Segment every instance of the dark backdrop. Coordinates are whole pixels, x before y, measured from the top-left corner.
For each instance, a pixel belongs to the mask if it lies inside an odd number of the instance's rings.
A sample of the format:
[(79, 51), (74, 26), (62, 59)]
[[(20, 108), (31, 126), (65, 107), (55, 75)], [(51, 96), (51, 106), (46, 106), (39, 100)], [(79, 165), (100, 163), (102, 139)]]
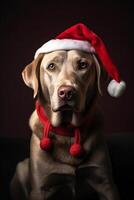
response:
[(133, 62), (134, 54), (133, 37), (134, 33), (133, 22), (133, 6), (127, 1), (123, 3), (122, 1), (116, 1), (116, 3), (108, 1), (88, 1), (84, 0), (80, 1), (67, 1), (63, 0), (53, 1), (48, 0), (38, 1), (23, 0), (13, 1), (6, 1), (6, 0), (0, 3), (1, 14), (0, 23), (0, 92), (1, 96), (0, 101), (1, 108), (0, 109), (0, 127), (1, 125), (0, 137), (29, 137), (28, 119), (34, 107), (32, 95), (33, 95), (32, 91), (25, 86), (21, 77), (21, 72), (26, 64), (32, 61), (35, 51), (45, 42), (51, 39), (64, 30), (72, 25), (79, 22), (83, 22), (97, 33), (104, 40), (106, 45), (113, 60), (118, 66), (121, 76), (127, 82), (127, 89), (125, 95), (118, 99), (114, 99), (106, 93), (104, 95), (101, 99), (100, 105), (104, 114), (105, 124), (105, 132), (108, 133), (113, 132), (130, 131), (130, 132), (134, 131), (133, 125), (134, 113), (133, 103), (134, 99), (133, 76), (134, 72)]

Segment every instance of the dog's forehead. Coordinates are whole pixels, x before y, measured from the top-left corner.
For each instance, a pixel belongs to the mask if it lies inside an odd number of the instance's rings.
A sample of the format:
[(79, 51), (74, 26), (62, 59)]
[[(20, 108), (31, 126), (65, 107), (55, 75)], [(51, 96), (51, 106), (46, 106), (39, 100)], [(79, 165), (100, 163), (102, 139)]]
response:
[(90, 54), (86, 52), (79, 50), (71, 50), (69, 51), (68, 52), (68, 58), (74, 58), (79, 57), (77, 58), (81, 57), (80, 58), (82, 57), (85, 58), (89, 58), (90, 56)]
[(42, 64), (52, 61), (55, 62), (62, 62), (66, 59), (67, 59), (71, 60), (69, 59), (81, 58), (81, 57), (89, 59), (90, 57), (91, 59), (91, 55), (90, 54), (83, 51), (77, 50), (68, 50), (70, 51), (62, 50), (57, 50), (59, 51), (55, 51), (45, 54), (42, 61)]
[(58, 62), (62, 62), (67, 56), (67, 51), (55, 51), (45, 54), (44, 55), (42, 62), (42, 63), (51, 62), (49, 61)]

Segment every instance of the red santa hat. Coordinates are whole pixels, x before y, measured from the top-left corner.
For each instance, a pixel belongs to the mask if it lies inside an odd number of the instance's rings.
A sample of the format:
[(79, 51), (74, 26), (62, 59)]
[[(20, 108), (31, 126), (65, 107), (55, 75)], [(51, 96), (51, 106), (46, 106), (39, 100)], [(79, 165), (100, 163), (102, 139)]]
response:
[(77, 50), (81, 50), (89, 53), (93, 53), (97, 54), (97, 55), (101, 61), (106, 71), (111, 78), (112, 79), (108, 85), (107, 89), (109, 94), (114, 97), (118, 97), (122, 95), (126, 87), (126, 83), (125, 82), (121, 80), (117, 67), (113, 63), (103, 42), (100, 37), (90, 30), (83, 24), (79, 23), (69, 28), (57, 36), (56, 39), (53, 39), (47, 42), (36, 51), (35, 56), (35, 60), (39, 54), (42, 53), (47, 53), (58, 50), (70, 50), (74, 49)]

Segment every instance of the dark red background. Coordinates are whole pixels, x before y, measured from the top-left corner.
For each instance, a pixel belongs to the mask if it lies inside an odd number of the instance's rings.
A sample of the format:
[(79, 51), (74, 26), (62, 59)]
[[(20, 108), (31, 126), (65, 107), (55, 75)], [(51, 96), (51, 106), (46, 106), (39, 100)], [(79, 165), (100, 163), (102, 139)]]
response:
[(0, 129), (1, 127), (0, 137), (29, 137), (28, 119), (31, 113), (34, 108), (34, 104), (32, 96), (33, 95), (32, 91), (25, 86), (21, 77), (21, 72), (26, 64), (32, 61), (35, 51), (44, 43), (75, 23), (82, 22), (99, 34), (104, 41), (114, 62), (118, 65), (121, 76), (127, 83), (127, 89), (125, 95), (118, 99), (111, 98), (107, 93), (101, 98), (101, 105), (105, 121), (105, 133), (116, 132), (130, 132), (134, 131), (133, 125), (134, 113), (134, 109), (133, 105), (134, 101), (134, 86), (133, 82), (134, 78), (134, 64), (133, 60), (134, 56), (134, 48), (133, 39), (134, 35), (133, 20), (134, 22), (133, 13), (133, 6), (127, 0), (126, 3), (116, 1), (116, 3), (108, 1), (90, 1), (82, 0), (81, 2), (77, 1), (63, 1), (65, 0), (53, 1), (48, 0), (40, 1), (20, 0), (18, 1), (7, 1), (1, 2), (0, 47), (0, 82), (1, 103), (0, 114)]

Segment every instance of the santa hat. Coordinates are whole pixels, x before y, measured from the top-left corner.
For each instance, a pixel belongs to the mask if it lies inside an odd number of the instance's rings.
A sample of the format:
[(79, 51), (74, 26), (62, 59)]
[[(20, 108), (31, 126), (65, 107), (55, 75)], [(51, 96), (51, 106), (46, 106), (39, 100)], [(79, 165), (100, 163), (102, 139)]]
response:
[(109, 94), (114, 97), (118, 97), (122, 95), (126, 87), (126, 83), (125, 82), (121, 80), (117, 67), (113, 63), (101, 38), (92, 31), (87, 28), (84, 24), (80, 23), (77, 24), (69, 28), (57, 36), (56, 39), (53, 39), (47, 42), (36, 51), (35, 56), (35, 60), (39, 54), (42, 53), (47, 53), (58, 50), (70, 50), (74, 49), (77, 50), (81, 50), (90, 53), (95, 53), (99, 58), (103, 65), (105, 70), (111, 78), (112, 79), (108, 85), (107, 89)]

